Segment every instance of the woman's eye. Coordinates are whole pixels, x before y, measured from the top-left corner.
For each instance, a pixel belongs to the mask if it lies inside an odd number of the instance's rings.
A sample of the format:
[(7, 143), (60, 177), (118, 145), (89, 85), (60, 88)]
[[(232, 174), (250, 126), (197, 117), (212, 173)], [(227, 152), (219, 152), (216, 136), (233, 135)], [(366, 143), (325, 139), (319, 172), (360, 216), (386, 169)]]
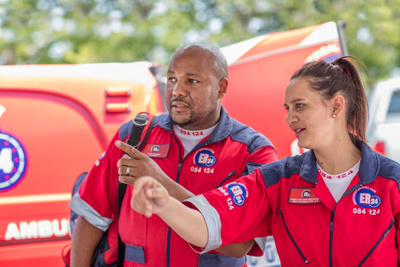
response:
[(196, 83), (199, 82), (193, 79), (189, 79), (189, 83)]
[(176, 82), (176, 78), (171, 78), (173, 77), (169, 78), (168, 77), (168, 81), (172, 83), (175, 82)]
[(296, 108), (300, 108), (304, 107), (304, 104), (297, 103), (296, 106)]

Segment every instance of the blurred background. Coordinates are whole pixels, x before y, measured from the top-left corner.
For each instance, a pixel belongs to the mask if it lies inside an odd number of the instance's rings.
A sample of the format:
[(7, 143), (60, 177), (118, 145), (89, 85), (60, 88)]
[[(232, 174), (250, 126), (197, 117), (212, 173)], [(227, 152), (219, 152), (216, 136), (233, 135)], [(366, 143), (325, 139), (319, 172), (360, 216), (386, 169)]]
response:
[[(21, 151), (26, 148), (13, 166), (22, 166), (23, 172), (18, 174), (14, 184), (9, 184), (10, 171), (5, 172), (5, 166), (10, 166), (11, 158), (1, 157), (1, 149), (11, 150), (0, 142), (0, 184), (8, 186), (0, 190), (0, 266), (65, 266), (60, 254), (69, 244), (69, 203), (73, 183), (78, 175), (90, 168), (104, 150), (108, 142), (122, 123), (131, 119), (141, 110), (156, 114), (164, 111), (162, 95), (164, 79), (161, 75), (176, 49), (189, 42), (204, 41), (225, 48), (250, 38), (307, 27), (311, 28), (292, 38), (288, 35), (281, 39), (275, 34), (265, 37), (274, 40), (269, 47), (267, 42), (248, 53), (230, 49), (240, 60), (229, 66), (229, 93), (224, 98), (224, 105), (232, 116), (266, 135), (277, 148), (279, 157), (302, 153), (292, 132), (284, 123), (286, 114), (282, 105), (286, 84), (295, 68), (316, 51), (337, 43), (336, 23), (332, 32), (325, 26), (314, 39), (309, 37), (313, 25), (331, 22), (344, 23), (344, 43), (348, 54), (357, 57), (365, 63), (367, 70), (362, 70), (370, 107), (370, 114), (367, 139), (371, 147), (378, 152), (400, 162), (400, 76), (400, 55), (400, 0), (158, 0), (0, 0), (0, 65), (20, 65), (16, 66), (0, 66), (0, 131), (3, 137), (13, 138)], [(270, 238), (263, 257), (248, 257), (248, 265), (260, 267), (281, 266), (272, 238)], [(47, 64), (103, 63), (120, 62), (122, 64), (95, 64), (43, 66)], [(320, 56), (339, 56), (342, 52), (337, 45), (338, 50)], [(254, 51), (274, 51), (258, 58)], [(273, 46), (280, 41), (285, 44), (284, 48)], [(290, 52), (301, 51), (296, 59)], [(53, 160), (61, 152), (63, 160)], [(308, 44), (299, 45), (306, 39)], [(22, 66), (34, 64), (42, 66)]]
[(167, 64), (174, 51), (183, 44), (194, 41), (206, 41), (221, 47), (263, 34), (294, 29), (331, 21), (343, 21), (347, 24), (344, 33), (349, 54), (360, 58), (367, 66), (369, 74), (364, 77), (367, 86), (396, 73), (400, 64), (400, 0), (307, 0), (303, 1), (285, 0), (167, 0), (160, 1), (147, 0), (0, 0), (0, 64), (23, 64), (125, 62), (145, 60)]

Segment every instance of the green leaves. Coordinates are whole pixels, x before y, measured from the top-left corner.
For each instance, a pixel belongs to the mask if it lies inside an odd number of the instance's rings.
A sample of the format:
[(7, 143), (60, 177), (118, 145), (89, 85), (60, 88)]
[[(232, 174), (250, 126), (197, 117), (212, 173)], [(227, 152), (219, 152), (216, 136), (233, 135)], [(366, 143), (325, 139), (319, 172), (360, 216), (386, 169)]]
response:
[(206, 41), (221, 47), (266, 33), (289, 30), (326, 22), (342, 20), (347, 22), (345, 33), (346, 42), (350, 54), (363, 60), (369, 69), (372, 77), (368, 77), (367, 82), (371, 83), (375, 80), (389, 75), (392, 69), (400, 64), (400, 21), (400, 0), (375, 1), (353, 0), (307, 0), (303, 1), (287, 0), (158, 0), (32, 0), (28, 1), (8, 0), (0, 0), (0, 63), (7, 64), (58, 63), (108, 62), (121, 62), (146, 60), (153, 61), (166, 65), (174, 51), (183, 44), (194, 41)]

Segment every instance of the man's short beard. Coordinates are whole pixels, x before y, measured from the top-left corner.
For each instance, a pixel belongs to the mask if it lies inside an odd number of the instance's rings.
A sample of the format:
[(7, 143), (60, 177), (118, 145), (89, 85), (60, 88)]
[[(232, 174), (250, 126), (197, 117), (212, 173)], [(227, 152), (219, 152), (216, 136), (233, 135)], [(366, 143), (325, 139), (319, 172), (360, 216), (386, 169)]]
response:
[(174, 121), (173, 120), (174, 124), (175, 124), (179, 126), (179, 127), (184, 129), (184, 127), (191, 124), (192, 122), (190, 119), (189, 121), (182, 123), (178, 123)]
[(170, 116), (173, 123), (179, 126), (179, 127), (184, 128), (184, 127), (193, 123), (192, 118), (192, 114), (191, 114), (189, 119), (186, 121), (182, 123), (179, 123), (175, 121), (172, 117), (173, 116)]
[(202, 125), (199, 124), (205, 124), (210, 121), (212, 121), (214, 116), (215, 116), (215, 112), (201, 113), (200, 114), (193, 111), (190, 113), (190, 117), (185, 121), (181, 123), (179, 123), (173, 119), (171, 115), (170, 116), (171, 119), (173, 123), (184, 129), (185, 129), (186, 126), (195, 127), (193, 128), (200, 129), (197, 127), (201, 127), (203, 130), (207, 128), (205, 125), (200, 126)]

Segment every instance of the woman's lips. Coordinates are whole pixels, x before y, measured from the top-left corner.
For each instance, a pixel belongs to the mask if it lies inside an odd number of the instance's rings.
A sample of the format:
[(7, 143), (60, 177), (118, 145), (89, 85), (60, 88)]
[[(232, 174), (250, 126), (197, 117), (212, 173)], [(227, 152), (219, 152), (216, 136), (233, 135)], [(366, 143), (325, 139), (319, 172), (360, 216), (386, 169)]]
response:
[(292, 130), (295, 132), (295, 136), (297, 137), (306, 129), (304, 128), (296, 128)]

